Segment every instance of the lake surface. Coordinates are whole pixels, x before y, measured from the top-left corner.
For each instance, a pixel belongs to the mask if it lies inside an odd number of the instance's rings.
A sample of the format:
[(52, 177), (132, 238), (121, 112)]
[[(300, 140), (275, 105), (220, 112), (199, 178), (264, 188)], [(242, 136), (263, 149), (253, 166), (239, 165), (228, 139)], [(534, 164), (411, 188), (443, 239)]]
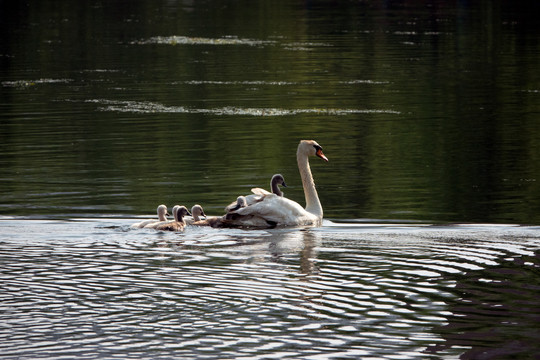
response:
[(158, 204), (199, 203), (215, 212), (253, 186), (267, 185), (272, 174), (282, 172), (289, 186), (286, 195), (297, 200), (303, 197), (294, 155), (299, 139), (312, 138), (321, 143), (331, 163), (312, 163), (325, 213), (330, 218), (366, 218), (441, 221), (540, 223), (540, 121), (539, 31), (533, 6), (486, 0), (474, 4), (345, 2), (338, 4), (324, 2), (255, 4), (244, 2), (116, 1), (112, 3), (61, 4), (48, 1), (30, 4), (3, 4), (2, 23), (5, 34), (0, 51), (1, 70), (0, 167), (0, 213), (8, 215), (139, 214), (152, 213)]
[(479, 225), (441, 226), (325, 222), (324, 227), (312, 229), (276, 229), (267, 231), (201, 228), (191, 227), (182, 234), (129, 229), (133, 219), (114, 219), (74, 219), (66, 221), (1, 219), (2, 239), (0, 243), (0, 350), (2, 358), (15, 359), (57, 358), (190, 359), (257, 359), (280, 358), (303, 359), (386, 358), (390, 359), (447, 358), (533, 358), (539, 354), (538, 338), (540, 247), (540, 227)]
[[(56, 358), (211, 359), (324, 358), (531, 358), (538, 356), (540, 220), (540, 39), (536, 2), (429, 2), (141, 1), (100, 2), (0, 2), (0, 244), (0, 358)], [(202, 204), (209, 215), (220, 215), (226, 205), (255, 186), (267, 188), (272, 174), (282, 173), (287, 183), (284, 196), (305, 203), (294, 152), (300, 139), (317, 139), (330, 161), (310, 160), (326, 220), (321, 228), (256, 230), (189, 229), (181, 234), (129, 229), (130, 224), (153, 215), (158, 204)]]

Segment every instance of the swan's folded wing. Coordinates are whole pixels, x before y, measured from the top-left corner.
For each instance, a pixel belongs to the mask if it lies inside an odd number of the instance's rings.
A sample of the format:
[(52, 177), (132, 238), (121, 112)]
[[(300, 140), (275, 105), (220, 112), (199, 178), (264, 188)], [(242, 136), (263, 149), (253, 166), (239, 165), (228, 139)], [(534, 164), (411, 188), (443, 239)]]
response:
[(265, 195), (262, 200), (255, 203), (249, 206), (236, 210), (235, 213), (242, 215), (251, 215), (262, 218), (267, 221), (273, 222), (282, 225), (291, 225), (301, 223), (303, 223), (305, 217), (311, 215), (297, 203), (287, 198), (281, 197), (274, 194)]
[(262, 196), (271, 194), (271, 192), (268, 192), (268, 191), (261, 188), (252, 188), (251, 190), (253, 194)]

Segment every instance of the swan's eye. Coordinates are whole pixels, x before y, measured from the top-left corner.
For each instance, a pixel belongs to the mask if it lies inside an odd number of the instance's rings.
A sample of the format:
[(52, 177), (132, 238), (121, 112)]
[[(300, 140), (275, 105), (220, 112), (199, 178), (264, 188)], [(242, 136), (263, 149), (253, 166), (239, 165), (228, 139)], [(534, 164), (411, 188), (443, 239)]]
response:
[(322, 147), (318, 145), (314, 145), (315, 150), (316, 148), (316, 153), (315, 155), (326, 161), (328, 161), (328, 158), (323, 154)]

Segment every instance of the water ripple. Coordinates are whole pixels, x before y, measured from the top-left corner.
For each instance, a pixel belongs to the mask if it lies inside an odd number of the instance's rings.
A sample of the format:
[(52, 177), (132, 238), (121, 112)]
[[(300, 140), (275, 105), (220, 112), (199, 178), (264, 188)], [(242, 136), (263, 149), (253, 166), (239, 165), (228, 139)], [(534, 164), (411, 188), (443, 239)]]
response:
[(3, 81), (1, 84), (5, 87), (26, 88), (38, 85), (47, 84), (56, 84), (60, 83), (63, 84), (69, 83), (73, 81), (72, 79), (58, 79), (44, 78), (40, 78), (42, 79), (30, 80)]
[(200, 109), (181, 106), (167, 106), (162, 104), (150, 102), (128, 101), (119, 101), (99, 99), (95, 99), (86, 101), (103, 105), (100, 109), (102, 111), (140, 113), (144, 114), (149, 113), (180, 113), (195, 114), (232, 115), (259, 116), (265, 117), (272, 116), (283, 116), (301, 114), (330, 115), (370, 114), (377, 114), (381, 113), (388, 114), (400, 114), (399, 111), (380, 109), (328, 109), (322, 108), (300, 109), (264, 108), (245, 108), (232, 106), (219, 108), (207, 109)]
[[(262, 231), (187, 229), (184, 234), (166, 233), (95, 225), (93, 221), (62, 222), (3, 220), (3, 238), (0, 242), (0, 280), (3, 290), (0, 294), (0, 349), (6, 358), (38, 358), (52, 355), (87, 359), (120, 356), (124, 358), (314, 358), (398, 357), (405, 359), (459, 355), (464, 350), (454, 336), (450, 345), (444, 326), (457, 320), (463, 327), (471, 326), (466, 317), (487, 321), (490, 316), (500, 318), (510, 310), (506, 296), (514, 297), (524, 313), (536, 311), (534, 299), (538, 289), (533, 283), (527, 288), (513, 286), (510, 279), (531, 278), (519, 267), (501, 267), (501, 259), (519, 258), (527, 270), (537, 267), (538, 236), (536, 230), (518, 228), (478, 229), (423, 227), (399, 227), (385, 226), (353, 229), (350, 225), (326, 227), (304, 231), (293, 229)], [(54, 239), (38, 236), (39, 231), (54, 232)], [(502, 306), (484, 307), (493, 299)], [(17, 232), (22, 221), (28, 232)], [(477, 301), (481, 306), (471, 307), (469, 300)], [(453, 317), (465, 311), (465, 317)], [(514, 316), (513, 321), (525, 321)]]
[(194, 37), (182, 36), (157, 36), (151, 38), (133, 41), (129, 44), (134, 45), (200, 45), (223, 46), (254, 46), (258, 47), (267, 46), (273, 46), (280, 45), (284, 50), (299, 51), (310, 51), (315, 48), (326, 47), (331, 47), (334, 45), (320, 42), (286, 42), (280, 43), (273, 40), (260, 40), (256, 39), (240, 38), (233, 36), (228, 36), (217, 38)]
[(256, 46), (274, 44), (274, 41), (268, 41), (249, 39), (245, 39), (234, 37), (211, 38), (179, 36), (158, 36), (143, 40), (135, 41), (130, 44), (137, 44), (141, 45), (152, 44), (179, 45), (239, 45)]

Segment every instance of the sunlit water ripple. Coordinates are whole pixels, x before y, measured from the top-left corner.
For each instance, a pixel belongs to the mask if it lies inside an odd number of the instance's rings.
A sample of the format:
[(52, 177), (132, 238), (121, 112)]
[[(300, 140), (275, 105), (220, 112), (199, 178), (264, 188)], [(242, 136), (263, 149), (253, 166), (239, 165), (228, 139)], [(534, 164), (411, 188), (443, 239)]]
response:
[(378, 113), (395, 114), (399, 114), (398, 111), (379, 109), (343, 109), (321, 108), (299, 109), (267, 108), (248, 108), (231, 106), (218, 108), (193, 108), (181, 106), (166, 106), (158, 103), (131, 101), (114, 101), (102, 99), (95, 99), (86, 101), (104, 105), (99, 109), (103, 111), (139, 113), (176, 113), (199, 114), (228, 115), (270, 116), (281, 116), (302, 114), (339, 115)]
[[(525, 287), (519, 279), (531, 278), (528, 273), (538, 272), (539, 228), (507, 226), (432, 226), (397, 224), (327, 223), (319, 229), (281, 229), (266, 231), (221, 230), (191, 227), (183, 234), (128, 229), (133, 219), (76, 219), (68, 221), (6, 219), (2, 220), (0, 248), (1, 313), (0, 348), (4, 358), (62, 358), (101, 358), (115, 356), (126, 358), (236, 358), (345, 358), (398, 356), (402, 359), (459, 354), (466, 350), (458, 340), (446, 336), (445, 327), (452, 325), (469, 332), (478, 319), (486, 321), (482, 306), (500, 314), (511, 311), (513, 320), (523, 326), (533, 326), (537, 286)], [(499, 290), (501, 265), (505, 263), (521, 263), (512, 272), (522, 274), (515, 283), (506, 283), (505, 289), (520, 289), (515, 303), (499, 295), (494, 304), (488, 303)], [(468, 292), (483, 300), (481, 307), (471, 307)], [(504, 325), (496, 316), (492, 326)], [(504, 349), (504, 337), (496, 345)]]

